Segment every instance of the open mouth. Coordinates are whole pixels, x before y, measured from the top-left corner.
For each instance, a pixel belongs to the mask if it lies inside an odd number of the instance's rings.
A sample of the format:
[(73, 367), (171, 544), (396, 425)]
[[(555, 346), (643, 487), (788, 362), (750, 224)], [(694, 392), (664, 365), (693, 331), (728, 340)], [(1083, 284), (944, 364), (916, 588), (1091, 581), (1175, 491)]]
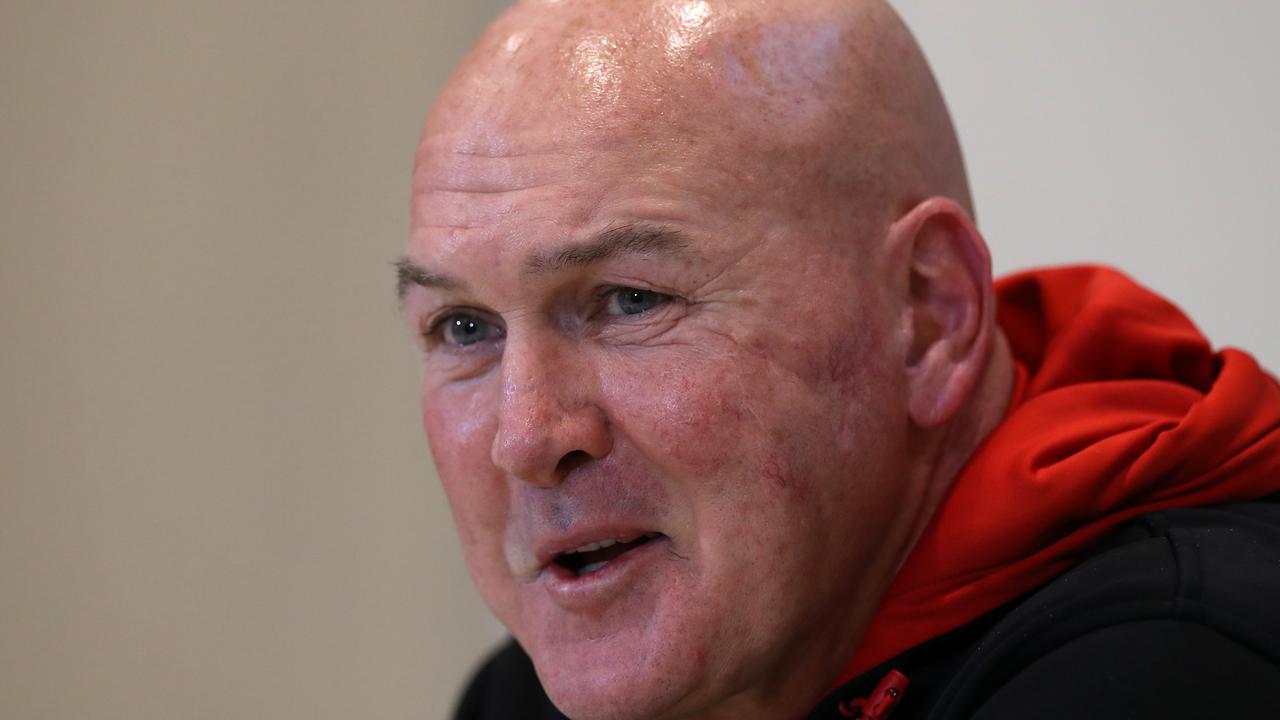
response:
[(661, 533), (650, 533), (628, 541), (616, 540), (605, 540), (593, 543), (556, 555), (553, 563), (567, 569), (575, 575), (579, 577), (598, 571), (624, 554), (652, 540), (661, 537)]

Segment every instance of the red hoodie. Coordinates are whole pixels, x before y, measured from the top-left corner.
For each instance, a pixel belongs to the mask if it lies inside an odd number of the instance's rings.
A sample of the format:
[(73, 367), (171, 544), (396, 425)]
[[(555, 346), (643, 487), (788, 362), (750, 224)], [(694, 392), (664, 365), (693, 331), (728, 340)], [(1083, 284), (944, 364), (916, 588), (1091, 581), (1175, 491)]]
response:
[(1007, 415), (971, 457), (884, 598), (841, 683), (921, 642), (960, 626), (1050, 581), (1087, 556), (1090, 547), (1109, 531), (1137, 515), (1163, 509), (1257, 499), (1280, 491), (1280, 385), (1245, 352), (1229, 349), (1214, 354), (1206, 339), (1175, 306), (1112, 269), (1083, 266), (1023, 273), (997, 282), (998, 322), (1009, 341), (1015, 361), (1016, 387)]

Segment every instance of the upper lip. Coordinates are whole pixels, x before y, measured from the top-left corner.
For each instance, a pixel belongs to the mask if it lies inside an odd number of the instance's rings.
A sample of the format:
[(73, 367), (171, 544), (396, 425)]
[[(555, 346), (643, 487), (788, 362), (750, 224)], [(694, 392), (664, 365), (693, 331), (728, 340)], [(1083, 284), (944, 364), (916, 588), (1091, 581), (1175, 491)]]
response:
[(662, 534), (655, 529), (632, 524), (619, 524), (615, 525), (597, 525), (575, 529), (570, 532), (545, 536), (534, 543), (536, 559), (540, 570), (545, 568), (560, 555), (594, 543), (609, 540), (624, 542), (631, 542), (645, 535)]

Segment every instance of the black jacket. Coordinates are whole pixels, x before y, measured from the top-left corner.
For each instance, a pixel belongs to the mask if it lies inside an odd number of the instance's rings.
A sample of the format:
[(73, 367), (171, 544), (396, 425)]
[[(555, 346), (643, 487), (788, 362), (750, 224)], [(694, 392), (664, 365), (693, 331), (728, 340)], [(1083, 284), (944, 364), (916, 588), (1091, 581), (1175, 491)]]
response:
[[(1280, 719), (1280, 502), (1264, 502), (1152, 513), (1127, 524), (1103, 543), (1089, 559), (1035, 592), (958, 629), (920, 645), (836, 689), (809, 714), (812, 720), (859, 718), (905, 720), (1024, 720), (1061, 720), (1257, 718)], [(529, 659), (515, 643), (508, 643), (484, 664), (467, 689), (456, 714), (460, 720), (563, 720), (541, 690)], [(910, 682), (904, 686), (885, 682), (895, 670)]]

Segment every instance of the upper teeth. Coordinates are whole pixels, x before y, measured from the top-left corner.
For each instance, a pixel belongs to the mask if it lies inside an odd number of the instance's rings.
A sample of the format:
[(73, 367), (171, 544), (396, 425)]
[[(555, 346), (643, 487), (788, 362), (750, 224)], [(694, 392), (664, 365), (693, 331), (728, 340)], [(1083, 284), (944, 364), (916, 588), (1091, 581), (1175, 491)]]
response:
[(569, 551), (565, 554), (581, 553), (593, 551), (606, 548), (617, 544), (622, 541), (610, 539), (588, 544)]
[[(561, 553), (566, 555), (571, 554), (589, 552), (610, 547), (616, 544), (633, 542), (641, 538), (633, 538), (629, 540), (609, 539), (587, 544), (577, 548)], [(659, 537), (660, 533), (653, 532), (639, 536), (648, 539), (653, 539)]]

